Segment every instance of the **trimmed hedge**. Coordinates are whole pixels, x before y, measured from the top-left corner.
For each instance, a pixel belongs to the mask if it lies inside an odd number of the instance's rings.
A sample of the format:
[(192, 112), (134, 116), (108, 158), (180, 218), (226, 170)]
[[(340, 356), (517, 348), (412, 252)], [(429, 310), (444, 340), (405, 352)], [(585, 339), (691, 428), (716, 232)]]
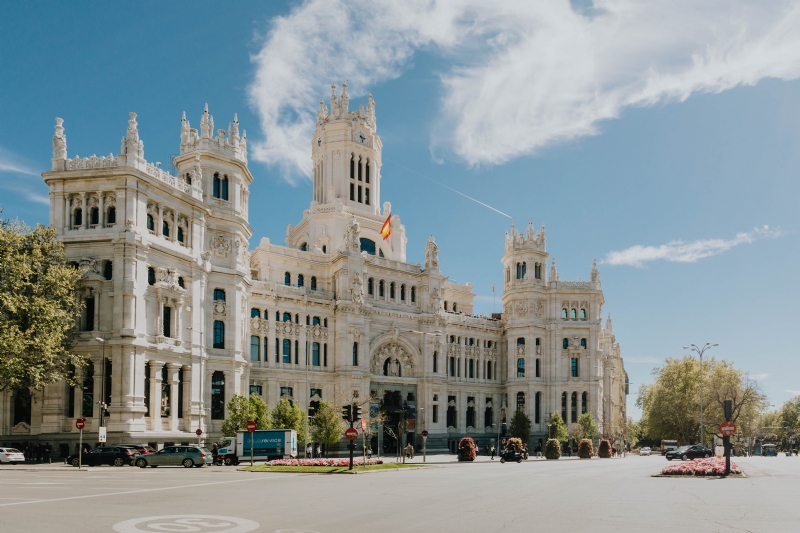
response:
[(458, 444), (459, 456), (459, 461), (474, 461), (477, 455), (476, 452), (476, 446), (472, 438), (465, 437), (460, 440)]
[(601, 440), (598, 450), (598, 457), (603, 458), (612, 458), (612, 450), (610, 442), (607, 440)]
[(548, 439), (545, 448), (545, 454), (546, 459), (559, 459), (561, 455), (561, 446), (560, 442), (556, 439)]
[(506, 448), (509, 449), (513, 446), (513, 447), (518, 454), (522, 451), (523, 444), (520, 438), (511, 437), (506, 442)]
[(583, 458), (591, 458), (594, 454), (594, 450), (592, 441), (588, 439), (582, 439), (578, 446), (578, 457)]

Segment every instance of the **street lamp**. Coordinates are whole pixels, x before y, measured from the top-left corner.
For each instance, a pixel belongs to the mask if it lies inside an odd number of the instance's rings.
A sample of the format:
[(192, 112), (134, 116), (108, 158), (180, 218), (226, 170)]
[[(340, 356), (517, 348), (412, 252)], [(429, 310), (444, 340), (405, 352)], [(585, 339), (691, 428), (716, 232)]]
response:
[(105, 398), (105, 347), (107, 343), (106, 339), (100, 337), (96, 337), (95, 340), (101, 343), (102, 347), (101, 372), (101, 397), (99, 402), (100, 406), (100, 419), (99, 426), (104, 428), (104, 415), (106, 407)]
[(702, 357), (703, 359), (703, 354), (706, 350), (720, 345), (718, 343), (712, 344), (707, 342), (702, 347), (692, 344), (689, 346), (684, 346), (683, 349), (690, 349), (691, 345), (691, 351), (698, 353), (701, 365), (700, 372), (701, 370), (700, 389), (700, 427), (701, 435), (700, 444), (704, 446), (704, 435), (703, 412), (703, 391), (702, 387), (704, 375)]
[[(422, 331), (418, 330), (409, 329), (405, 332), (413, 333), (422, 334), (423, 337), (422, 342), (422, 346), (421, 353), (424, 366), (425, 355), (426, 335), (431, 335), (436, 337), (440, 337), (443, 335), (441, 330), (435, 330), (431, 332)], [(423, 462), (426, 462), (426, 442), (427, 438), (423, 437)], [(421, 414), (424, 414), (424, 407), (420, 407)], [(426, 429), (423, 423), (423, 430)], [(415, 433), (416, 436), (416, 430)]]

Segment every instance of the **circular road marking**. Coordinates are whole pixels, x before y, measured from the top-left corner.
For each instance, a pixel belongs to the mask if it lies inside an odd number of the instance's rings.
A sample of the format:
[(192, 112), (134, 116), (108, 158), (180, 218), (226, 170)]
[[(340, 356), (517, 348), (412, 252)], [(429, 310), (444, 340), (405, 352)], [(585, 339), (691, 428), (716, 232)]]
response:
[(113, 529), (119, 533), (247, 533), (258, 528), (259, 524), (253, 521), (236, 517), (209, 515), (163, 515), (131, 519), (114, 525)]

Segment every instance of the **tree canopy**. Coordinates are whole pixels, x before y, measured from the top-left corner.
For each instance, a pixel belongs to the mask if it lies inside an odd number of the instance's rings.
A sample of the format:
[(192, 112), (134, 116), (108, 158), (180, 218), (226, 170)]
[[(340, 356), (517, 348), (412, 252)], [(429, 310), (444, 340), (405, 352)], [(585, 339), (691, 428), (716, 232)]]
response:
[(271, 423), (273, 429), (293, 429), (297, 432), (298, 438), (298, 443), (304, 446), (307, 442), (306, 425), (306, 415), (302, 409), (297, 405), (293, 405), (285, 399), (281, 399), (276, 406), (271, 412)]
[(578, 440), (587, 439), (592, 440), (598, 434), (599, 430), (590, 412), (586, 412), (580, 416), (577, 423), (580, 428), (580, 432)]
[(314, 441), (324, 444), (336, 444), (340, 439), (345, 429), (345, 425), (340, 411), (334, 405), (321, 401), (317, 410), (312, 420), (312, 436)]
[(553, 412), (550, 417), (549, 437), (557, 440), (562, 443), (568, 442), (569, 437), (566, 425), (559, 413)]
[(66, 263), (62, 244), (57, 240), (55, 229), (37, 225), (33, 230), (19, 222), (0, 223), (0, 390), (26, 387), (40, 389), (49, 384), (65, 379), (72, 382), (75, 370), (87, 364), (85, 358), (71, 351), (73, 334), (82, 306), (76, 294), (76, 285), (81, 276), (80, 271)]
[(223, 436), (235, 436), (237, 431), (246, 429), (247, 422), (251, 420), (256, 422), (258, 429), (271, 429), (272, 425), (269, 410), (267, 405), (259, 395), (255, 393), (251, 393), (249, 397), (234, 394), (227, 406), (228, 418), (223, 422), (222, 429)]
[(519, 438), (523, 443), (527, 443), (530, 438), (532, 423), (529, 417), (521, 410), (517, 410), (512, 417), (509, 428), (510, 433), (512, 438)]

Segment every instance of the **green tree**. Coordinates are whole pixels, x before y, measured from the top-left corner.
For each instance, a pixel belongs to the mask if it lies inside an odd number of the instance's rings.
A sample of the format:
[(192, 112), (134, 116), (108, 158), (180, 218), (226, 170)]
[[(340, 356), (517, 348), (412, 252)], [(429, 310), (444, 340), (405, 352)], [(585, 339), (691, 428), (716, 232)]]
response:
[(567, 442), (569, 438), (567, 428), (559, 413), (553, 412), (550, 417), (549, 430), (549, 437), (563, 443)]
[(509, 428), (511, 437), (519, 438), (523, 443), (527, 443), (530, 438), (532, 423), (529, 417), (521, 410), (517, 410), (512, 417)]
[(345, 429), (345, 425), (340, 411), (334, 406), (326, 402), (321, 401), (317, 410), (312, 420), (312, 436), (314, 441), (327, 445), (336, 444), (340, 440)]
[(56, 230), (39, 225), (33, 230), (19, 222), (0, 223), (0, 390), (21, 388), (25, 387), (40, 390), (45, 386), (65, 379), (74, 384), (74, 370), (86, 365), (86, 359), (71, 351), (76, 320), (82, 308), (75, 289), (82, 272), (66, 263), (62, 244), (56, 239)]
[(598, 434), (599, 430), (590, 412), (586, 412), (580, 416), (577, 423), (580, 427), (580, 436), (578, 440), (587, 439), (592, 440)]
[(237, 431), (246, 429), (247, 422), (251, 420), (256, 422), (258, 429), (271, 429), (271, 423), (268, 406), (259, 395), (255, 393), (251, 393), (249, 397), (234, 394), (232, 398), (227, 405), (228, 418), (223, 422), (222, 429), (223, 435), (228, 437), (235, 436)]
[(632, 417), (628, 417), (626, 426), (627, 430), (626, 438), (631, 448), (632, 449), (637, 447), (640, 441), (644, 440), (644, 435), (642, 429), (641, 423), (639, 421), (635, 421)]
[(306, 415), (299, 406), (290, 404), (287, 400), (281, 399), (276, 406), (271, 412), (271, 421), (273, 429), (293, 429), (297, 432), (299, 445), (305, 446), (307, 442), (306, 427)]

